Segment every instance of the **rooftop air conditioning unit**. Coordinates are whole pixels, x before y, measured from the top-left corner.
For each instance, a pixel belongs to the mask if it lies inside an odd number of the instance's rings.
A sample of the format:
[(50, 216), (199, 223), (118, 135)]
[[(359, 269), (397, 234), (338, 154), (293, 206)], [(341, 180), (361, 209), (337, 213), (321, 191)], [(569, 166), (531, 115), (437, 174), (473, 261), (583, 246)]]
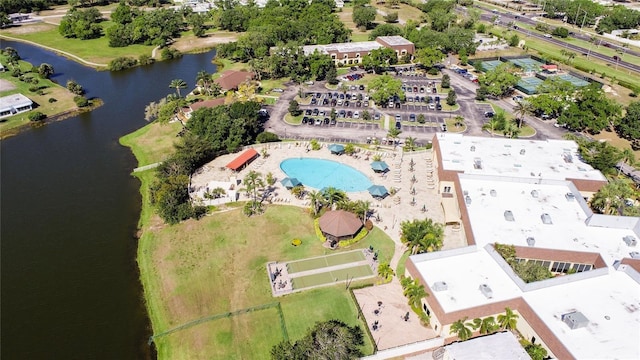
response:
[(472, 152), (475, 152), (476, 148), (473, 144), (470, 148), (471, 153)]
[(567, 201), (574, 201), (575, 199), (575, 195), (573, 193), (569, 192), (565, 194), (565, 197)]
[(624, 242), (629, 246), (635, 247), (637, 243), (637, 240), (632, 236), (628, 235), (624, 237), (623, 238)]
[(525, 155), (526, 151), (524, 148), (520, 150), (520, 155)]
[(490, 287), (486, 284), (481, 284), (479, 287), (479, 289), (482, 293), (484, 295), (489, 299), (492, 299), (493, 297), (493, 293)]
[(482, 169), (482, 162), (481, 158), (474, 158), (474, 169)]
[(550, 215), (546, 213), (544, 213), (541, 215), (541, 219), (544, 224), (552, 224), (552, 221)]
[(470, 205), (472, 201), (471, 197), (467, 195), (465, 197), (465, 201), (466, 205)]
[(506, 221), (515, 221), (512, 211), (508, 210), (507, 209), (504, 213), (504, 217)]
[(531, 196), (534, 198), (538, 198), (539, 194), (537, 190), (532, 190), (531, 192)]
[(448, 287), (447, 283), (443, 281), (439, 281), (434, 283), (433, 288), (434, 291), (444, 291), (448, 289)]
[(490, 191), (490, 195), (493, 197), (496, 197), (497, 195), (497, 191), (495, 189), (491, 189)]
[(528, 245), (530, 246), (534, 246), (535, 244), (535, 238), (531, 237), (528, 237), (526, 240)]
[(630, 252), (629, 254), (632, 259), (640, 259), (640, 252), (634, 251), (635, 252)]
[(574, 312), (563, 314), (561, 318), (564, 323), (568, 325), (571, 330), (585, 327), (588, 325), (589, 321), (581, 312), (575, 311)]

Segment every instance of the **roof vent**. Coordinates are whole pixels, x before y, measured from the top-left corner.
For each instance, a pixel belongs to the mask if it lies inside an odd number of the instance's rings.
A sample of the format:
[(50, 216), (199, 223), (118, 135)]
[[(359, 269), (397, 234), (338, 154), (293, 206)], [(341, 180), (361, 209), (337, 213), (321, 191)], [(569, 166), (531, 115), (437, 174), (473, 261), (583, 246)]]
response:
[(630, 252), (629, 254), (632, 259), (640, 259), (640, 252), (634, 251), (635, 252)]
[(506, 221), (515, 221), (512, 211), (508, 210), (507, 209), (504, 213), (504, 217)]
[(434, 283), (433, 288), (434, 291), (443, 291), (448, 290), (448, 286), (446, 282), (442, 281), (440, 281)]
[(490, 195), (493, 197), (496, 197), (497, 195), (497, 193), (495, 189), (491, 189), (490, 191)]
[(465, 201), (466, 205), (470, 205), (472, 201), (471, 197), (467, 195), (466, 197), (465, 195)]
[(520, 150), (520, 155), (525, 155), (526, 151), (524, 148)]
[(628, 245), (626, 246), (631, 246), (635, 247), (637, 243), (637, 240), (632, 236), (628, 235), (624, 237), (623, 238), (624, 242)]
[(482, 293), (484, 295), (489, 299), (492, 299), (493, 297), (493, 293), (490, 287), (486, 284), (481, 284), (479, 287), (479, 289)]
[(476, 148), (475, 145), (473, 145), (470, 147), (470, 151), (472, 152), (475, 152)]
[(482, 162), (481, 158), (474, 158), (474, 169), (482, 169)]
[(565, 194), (565, 199), (566, 197), (567, 201), (574, 201), (575, 199), (575, 195), (573, 193), (569, 192)]
[(564, 323), (568, 325), (571, 330), (585, 327), (588, 325), (589, 321), (581, 312), (575, 311), (574, 312), (563, 314), (561, 318)]
[(552, 221), (550, 215), (546, 213), (544, 213), (541, 215), (541, 219), (544, 224), (552, 224)]
[(539, 194), (537, 190), (532, 190), (531, 192), (531, 196), (534, 198), (538, 198)]
[(535, 244), (535, 238), (531, 237), (528, 237), (526, 240), (528, 245), (530, 246), (534, 246)]
[(563, 160), (567, 163), (572, 163), (573, 161), (572, 156), (569, 152), (565, 152), (562, 154)]

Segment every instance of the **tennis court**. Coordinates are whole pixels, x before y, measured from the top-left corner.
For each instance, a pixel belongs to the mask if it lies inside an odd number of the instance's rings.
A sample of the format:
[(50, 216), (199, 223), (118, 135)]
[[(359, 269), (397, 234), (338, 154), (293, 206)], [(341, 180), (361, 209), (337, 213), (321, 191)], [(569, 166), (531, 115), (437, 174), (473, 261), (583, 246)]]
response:
[(586, 86), (590, 84), (589, 82), (581, 78), (574, 76), (570, 74), (560, 74), (562, 75), (550, 76), (551, 77), (555, 77), (560, 79), (566, 81), (570, 82), (573, 86), (578, 87), (582, 87)]
[(535, 77), (529, 77), (523, 78), (516, 84), (516, 88), (528, 95), (534, 94), (539, 85), (544, 81), (539, 78), (534, 76)]
[(539, 71), (540, 69), (544, 64), (531, 58), (518, 58), (508, 60), (516, 66), (519, 67), (528, 72), (533, 71)]
[(361, 265), (355, 267), (345, 268), (337, 270), (297, 277), (291, 279), (294, 291), (303, 288), (327, 284), (354, 279), (373, 276), (373, 271), (370, 265)]
[(314, 270), (322, 268), (340, 265), (355, 262), (362, 261), (366, 259), (362, 249), (348, 252), (306, 259), (287, 263), (287, 269), (289, 274), (292, 274), (304, 271)]
[(491, 60), (489, 61), (482, 61), (480, 65), (480, 68), (485, 72), (490, 71), (494, 69), (501, 64), (503, 64), (503, 62), (499, 60)]

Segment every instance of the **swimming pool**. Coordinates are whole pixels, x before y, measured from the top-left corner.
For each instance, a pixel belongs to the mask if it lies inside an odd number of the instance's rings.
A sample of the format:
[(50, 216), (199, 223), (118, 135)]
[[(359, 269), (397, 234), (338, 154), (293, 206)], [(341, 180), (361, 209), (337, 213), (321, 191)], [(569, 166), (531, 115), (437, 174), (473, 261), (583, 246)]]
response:
[(372, 184), (366, 175), (359, 171), (349, 166), (334, 161), (321, 159), (309, 158), (291, 158), (285, 160), (280, 163), (280, 168), (287, 176), (296, 178), (306, 186), (318, 189), (319, 190), (326, 187), (333, 187), (348, 192), (366, 191)]

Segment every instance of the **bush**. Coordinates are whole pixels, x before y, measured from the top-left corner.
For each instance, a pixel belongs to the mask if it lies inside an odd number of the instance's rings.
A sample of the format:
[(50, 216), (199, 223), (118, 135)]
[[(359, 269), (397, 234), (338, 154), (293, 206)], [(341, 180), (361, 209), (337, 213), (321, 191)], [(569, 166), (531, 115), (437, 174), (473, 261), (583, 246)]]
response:
[(440, 73), (438, 69), (434, 67), (427, 69), (427, 74), (435, 76), (439, 74)]
[(314, 226), (317, 237), (324, 243), (327, 239), (326, 238), (322, 232), (320, 228), (319, 222), (319, 218), (318, 218), (314, 220)]
[(167, 60), (174, 59), (182, 57), (183, 54), (178, 50), (170, 47), (167, 47), (162, 50), (161, 55), (161, 59), (163, 60)]
[(78, 95), (80, 96), (75, 96), (73, 100), (75, 100), (74, 101), (78, 107), (85, 107), (89, 105), (89, 101), (86, 97), (82, 96)]
[(34, 112), (33, 112), (28, 115), (28, 119), (33, 122), (38, 121), (44, 120), (46, 117), (46, 115), (40, 112), (36, 112), (38, 111)]
[(257, 135), (256, 140), (257, 143), (279, 142), (280, 140), (279, 136), (277, 134), (265, 131)]
[(448, 74), (445, 74), (442, 78), (441, 87), (444, 88), (449, 88), (450, 86), (450, 78)]
[(338, 246), (341, 247), (346, 247), (354, 244), (358, 242), (368, 235), (368, 231), (366, 228), (362, 228), (360, 231), (354, 238), (346, 240), (342, 240), (338, 242)]
[(57, 102), (57, 99), (53, 98), (49, 98), (48, 101), (49, 103), (53, 103)]
[(145, 54), (143, 54), (139, 56), (138, 61), (140, 65), (149, 65), (154, 63), (155, 61), (155, 59), (151, 57), (152, 56)]
[(29, 91), (32, 92), (36, 92), (41, 89), (40, 88), (39, 86), (31, 86), (30, 88), (29, 86)]
[(569, 30), (565, 28), (561, 27), (556, 27), (551, 34), (562, 38), (567, 38), (569, 35)]
[(130, 57), (119, 57), (109, 62), (108, 67), (109, 71), (119, 71), (131, 68), (137, 65), (138, 61), (138, 60), (135, 59)]
[(319, 143), (316, 139), (312, 139), (310, 142), (312, 151), (313, 150), (316, 151), (321, 149), (321, 145)]
[(371, 220), (367, 219), (364, 225), (365, 228), (369, 231), (371, 231), (373, 228), (373, 224)]

